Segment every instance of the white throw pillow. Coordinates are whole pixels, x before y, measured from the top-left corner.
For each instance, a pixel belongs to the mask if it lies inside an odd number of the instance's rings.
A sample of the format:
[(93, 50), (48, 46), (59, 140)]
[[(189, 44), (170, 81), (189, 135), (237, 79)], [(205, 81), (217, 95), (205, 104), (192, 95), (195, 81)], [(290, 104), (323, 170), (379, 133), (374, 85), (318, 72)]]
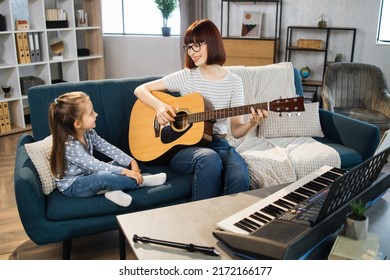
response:
[(269, 112), (269, 117), (260, 124), (258, 128), (258, 137), (272, 138), (285, 137), (324, 137), (320, 122), (319, 115), (319, 102), (309, 103), (304, 104), (305, 108), (305, 112), (295, 113), (291, 113), (290, 117), (286, 113), (282, 113), (282, 116), (279, 116), (279, 113), (273, 112)]
[(43, 192), (45, 195), (49, 195), (55, 188), (54, 182), (54, 178), (50, 170), (50, 163), (49, 163), (52, 144), (52, 136), (50, 135), (44, 139), (33, 143), (25, 144), (26, 150), (34, 165), (37, 170), (39, 177), (41, 181)]

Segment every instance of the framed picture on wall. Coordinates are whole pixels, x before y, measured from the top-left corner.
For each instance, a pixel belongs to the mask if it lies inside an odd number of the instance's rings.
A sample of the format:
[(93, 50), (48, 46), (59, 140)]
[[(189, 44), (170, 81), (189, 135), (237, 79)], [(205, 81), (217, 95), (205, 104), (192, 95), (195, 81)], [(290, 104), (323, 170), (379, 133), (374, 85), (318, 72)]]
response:
[(243, 13), (242, 24), (241, 33), (241, 37), (256, 38), (260, 38), (261, 24), (262, 17), (262, 13), (258, 12), (246, 11), (244, 12)]

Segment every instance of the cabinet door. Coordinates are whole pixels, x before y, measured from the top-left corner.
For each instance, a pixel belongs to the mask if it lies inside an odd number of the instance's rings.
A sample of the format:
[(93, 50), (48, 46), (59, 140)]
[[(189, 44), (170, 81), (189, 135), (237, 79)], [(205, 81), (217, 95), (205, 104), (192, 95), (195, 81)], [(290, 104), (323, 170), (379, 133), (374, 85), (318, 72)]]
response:
[(275, 44), (278, 44), (279, 40), (262, 40), (240, 39), (227, 39), (223, 39), (226, 52), (227, 58), (225, 65), (236, 65), (253, 66), (273, 64), (275, 60), (274, 53), (275, 48)]

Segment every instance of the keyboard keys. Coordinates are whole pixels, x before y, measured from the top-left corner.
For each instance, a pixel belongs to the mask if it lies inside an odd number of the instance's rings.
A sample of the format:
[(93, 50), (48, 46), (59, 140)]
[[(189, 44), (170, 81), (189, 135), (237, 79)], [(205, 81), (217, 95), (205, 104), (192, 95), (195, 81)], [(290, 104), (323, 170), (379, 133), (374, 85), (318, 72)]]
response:
[[(295, 215), (296, 209), (305, 204), (303, 202), (314, 196), (334, 182), (339, 177), (346, 172), (337, 168), (333, 168), (332, 170), (328, 171), (316, 178), (284, 196), (278, 199), (266, 206), (251, 214), (234, 224), (237, 227), (249, 233), (251, 233), (255, 231), (277, 218), (282, 218), (295, 221), (296, 219)], [(305, 215), (311, 215), (314, 213), (305, 213)], [(315, 212), (315, 208), (310, 210)]]

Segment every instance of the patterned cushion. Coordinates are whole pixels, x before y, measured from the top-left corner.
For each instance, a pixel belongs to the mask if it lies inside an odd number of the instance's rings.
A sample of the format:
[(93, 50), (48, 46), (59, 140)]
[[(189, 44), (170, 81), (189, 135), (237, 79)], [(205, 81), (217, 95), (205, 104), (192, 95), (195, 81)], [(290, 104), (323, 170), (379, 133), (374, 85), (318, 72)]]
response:
[(273, 112), (269, 112), (269, 117), (261, 123), (258, 127), (258, 136), (267, 138), (288, 137), (324, 137), (320, 122), (319, 115), (319, 102), (309, 103), (305, 104), (305, 111), (298, 114), (293, 112), (290, 117), (286, 114), (282, 113), (282, 116), (279, 116), (279, 113)]
[(37, 170), (39, 177), (41, 181), (43, 192), (45, 195), (49, 195), (55, 188), (54, 182), (54, 178), (51, 173), (50, 168), (50, 164), (49, 162), (52, 144), (52, 139), (51, 135), (44, 139), (33, 143), (25, 144), (26, 150), (34, 165)]

